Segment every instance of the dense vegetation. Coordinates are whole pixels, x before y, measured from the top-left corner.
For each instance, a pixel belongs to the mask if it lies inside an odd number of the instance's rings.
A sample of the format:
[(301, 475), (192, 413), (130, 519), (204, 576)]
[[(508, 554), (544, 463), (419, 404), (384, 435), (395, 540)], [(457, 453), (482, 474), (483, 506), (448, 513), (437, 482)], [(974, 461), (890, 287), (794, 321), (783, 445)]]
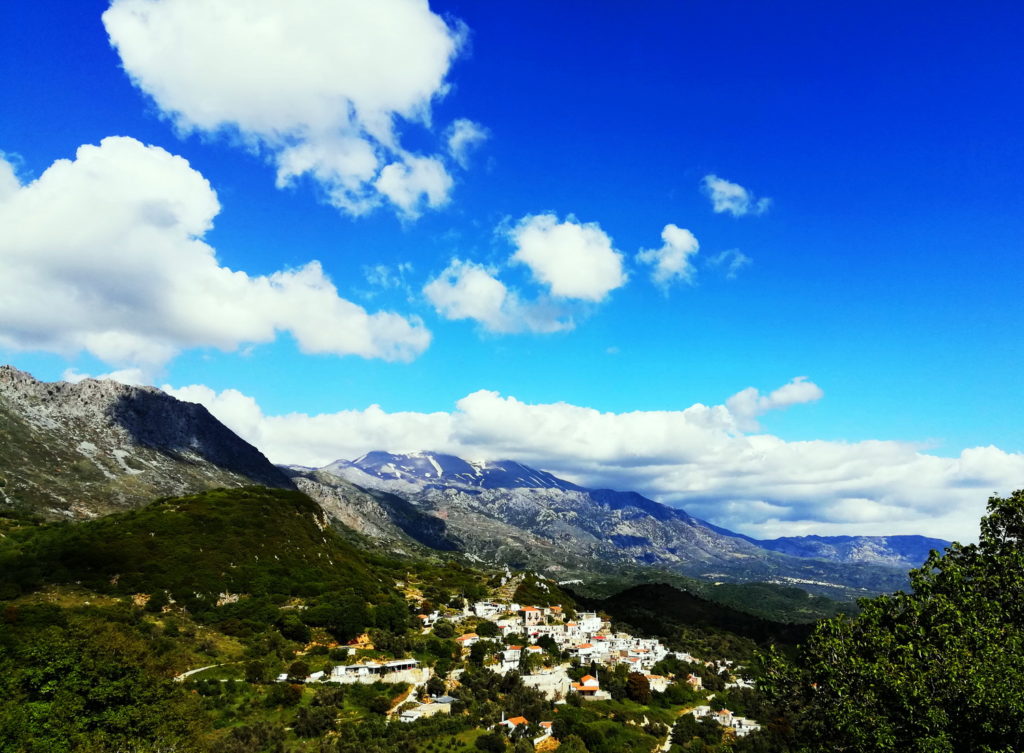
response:
[(934, 553), (924, 565), (910, 574), (913, 591), (863, 601), (859, 616), (826, 621), (818, 626), (796, 663), (789, 663), (777, 655), (769, 656), (763, 683), (776, 707), (779, 750), (816, 751), (947, 753), (1008, 753), (1024, 750), (1024, 613), (1024, 490), (1005, 498), (991, 497), (978, 545), (953, 545), (943, 554)]
[[(43, 524), (22, 515), (0, 516), (0, 753), (287, 753), (423, 753), (530, 750), (540, 721), (550, 720), (562, 753), (648, 753), (666, 740), (670, 753), (809, 753), (816, 752), (1011, 753), (1024, 750), (1024, 530), (1024, 492), (991, 500), (979, 545), (953, 546), (911, 574), (912, 591), (862, 601), (859, 614), (824, 620), (815, 627), (766, 620), (665, 585), (638, 586), (606, 599), (575, 597), (533, 573), (507, 574), (468, 567), (454, 555), (398, 561), (360, 549), (357, 537), (328, 527), (316, 503), (296, 492), (247, 487), (162, 500), (142, 509), (75, 524)], [(502, 676), (484, 669), (498, 647), (495, 623), (463, 617), (466, 600), (497, 598), (604, 612), (619, 626), (662, 637), (669, 645), (703, 657), (752, 662), (759, 689), (729, 686), (729, 670), (668, 656), (652, 672), (677, 678), (664, 692), (654, 692), (645, 675), (574, 663), (569, 670), (573, 680), (597, 671), (611, 700), (556, 706), (512, 672)], [(410, 685), (304, 685), (304, 676), (352, 658), (360, 659), (412, 656), (435, 672), (425, 690), (455, 695), (454, 713), (403, 725), (386, 716), (409, 701)], [(724, 708), (766, 724), (763, 730), (738, 740), (716, 723), (683, 713), (706, 700), (684, 682), (689, 674), (701, 678), (713, 711)], [(493, 730), (502, 716), (525, 716), (531, 723), (510, 736)], [(772, 610), (809, 598), (771, 586)], [(415, 613), (437, 609), (449, 616), (425, 631)], [(472, 628), (486, 639), (462, 651), (453, 638)], [(548, 637), (537, 642), (551, 662), (567, 659)], [(210, 667), (187, 679), (171, 679), (187, 668)], [(756, 590), (729, 589), (727, 599)]]
[(713, 602), (664, 584), (649, 584), (634, 587), (603, 600), (584, 600), (581, 604), (608, 613), (617, 622), (647, 634), (658, 636), (702, 656), (711, 657), (751, 658), (759, 645), (777, 644), (794, 645), (808, 636), (812, 627), (808, 624), (787, 624), (774, 622)]

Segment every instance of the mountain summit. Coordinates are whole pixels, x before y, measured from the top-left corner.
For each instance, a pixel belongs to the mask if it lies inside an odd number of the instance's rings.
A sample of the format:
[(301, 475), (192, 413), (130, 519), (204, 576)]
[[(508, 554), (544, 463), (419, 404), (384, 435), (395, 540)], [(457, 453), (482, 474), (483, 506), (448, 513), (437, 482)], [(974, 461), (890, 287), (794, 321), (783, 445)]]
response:
[(519, 488), (578, 490), (582, 488), (544, 471), (534, 469), (512, 460), (486, 461), (468, 461), (452, 455), (433, 452), (417, 452), (405, 454), (396, 454), (374, 450), (352, 461), (339, 460), (321, 470), (347, 478), (354, 483), (365, 481), (379, 487), (395, 481), (397, 487), (436, 488), (448, 487), (470, 489), (504, 489)]
[(45, 383), (11, 366), (0, 366), (0, 502), (15, 505), (50, 518), (84, 518), (139, 506), (161, 496), (178, 495), (216, 487), (234, 487), (253, 484), (292, 489), (294, 484), (259, 451), (227, 428), (200, 405), (181, 401), (155, 388), (130, 386), (107, 380)]

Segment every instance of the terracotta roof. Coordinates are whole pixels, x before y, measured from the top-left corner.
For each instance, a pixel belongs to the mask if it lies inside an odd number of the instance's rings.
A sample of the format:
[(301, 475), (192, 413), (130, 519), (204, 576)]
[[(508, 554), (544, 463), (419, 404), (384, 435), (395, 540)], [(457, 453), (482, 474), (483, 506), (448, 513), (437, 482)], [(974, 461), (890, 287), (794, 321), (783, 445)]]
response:
[(579, 644), (577, 648), (583, 649), (586, 648), (592, 648), (593, 644), (589, 643), (585, 643), (583, 644)]
[(530, 723), (528, 721), (525, 717), (519, 716), (508, 719), (505, 723), (512, 726), (518, 726)]
[(527, 612), (535, 612), (540, 611), (538, 608), (530, 606), (525, 606), (520, 609), (520, 611)]
[(522, 650), (523, 647), (518, 645), (510, 645), (507, 650)]
[(590, 680), (592, 680), (596, 681), (598, 679), (594, 677), (595, 676), (587, 675), (583, 676), (580, 681), (581, 683), (585, 683)]

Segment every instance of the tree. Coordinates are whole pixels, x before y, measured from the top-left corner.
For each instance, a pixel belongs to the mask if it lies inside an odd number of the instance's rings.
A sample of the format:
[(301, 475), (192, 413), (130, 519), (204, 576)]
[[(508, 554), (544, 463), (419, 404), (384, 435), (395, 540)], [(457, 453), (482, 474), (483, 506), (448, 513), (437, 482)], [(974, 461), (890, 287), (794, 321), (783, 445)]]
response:
[(437, 676), (433, 676), (426, 682), (426, 691), (433, 696), (439, 696), (444, 694), (445, 690), (445, 685), (443, 680)]
[(309, 666), (303, 661), (297, 660), (288, 667), (287, 674), (288, 683), (299, 683), (304, 682), (309, 674)]
[(492, 652), (493, 644), (487, 641), (479, 641), (471, 646), (468, 661), (478, 666), (482, 666), (487, 656)]
[(284, 637), (290, 640), (305, 644), (309, 642), (311, 635), (310, 629), (295, 612), (285, 612), (278, 623), (279, 630)]
[(448, 639), (453, 637), (455, 632), (453, 625), (449, 622), (445, 620), (438, 620), (433, 627), (433, 634), (437, 637), (443, 639)]
[(145, 605), (145, 610), (152, 613), (161, 613), (164, 607), (169, 605), (169, 599), (165, 590), (158, 590), (150, 596)]
[(640, 673), (630, 673), (627, 678), (626, 683), (626, 695), (629, 699), (645, 705), (651, 701), (651, 694), (650, 683), (646, 676)]
[(561, 743), (558, 749), (561, 753), (588, 753), (587, 747), (579, 736), (575, 735), (569, 735), (561, 741)]
[(494, 622), (488, 621), (482, 621), (475, 628), (476, 633), (481, 637), (485, 637), (489, 638), (498, 637), (500, 633), (498, 626)]
[(898, 751), (958, 753), (987, 753), (1019, 750), (1024, 719), (1024, 637), (1024, 489), (1005, 498), (991, 497), (978, 544), (954, 544), (943, 554), (934, 551), (922, 567), (910, 572), (912, 590), (861, 601), (862, 612), (854, 618), (836, 618), (819, 623), (796, 666), (771, 653), (765, 659), (765, 672), (759, 685), (793, 727), (793, 735), (803, 750), (818, 750), (826, 740), (830, 750), (875, 753)]
[(293, 729), (298, 737), (319, 737), (334, 728), (334, 720), (336, 713), (333, 709), (322, 706), (316, 707), (303, 707), (298, 710)]
[(498, 732), (488, 732), (478, 737), (474, 743), (476, 748), (487, 753), (504, 753), (507, 748), (505, 736)]
[(286, 683), (277, 683), (270, 686), (263, 704), (268, 708), (281, 707), (288, 707), (297, 705), (301, 701), (302, 695), (302, 691), (299, 686)]
[(269, 670), (265, 663), (258, 660), (252, 660), (246, 663), (244, 671), (246, 681), (253, 684), (261, 684), (269, 681)]

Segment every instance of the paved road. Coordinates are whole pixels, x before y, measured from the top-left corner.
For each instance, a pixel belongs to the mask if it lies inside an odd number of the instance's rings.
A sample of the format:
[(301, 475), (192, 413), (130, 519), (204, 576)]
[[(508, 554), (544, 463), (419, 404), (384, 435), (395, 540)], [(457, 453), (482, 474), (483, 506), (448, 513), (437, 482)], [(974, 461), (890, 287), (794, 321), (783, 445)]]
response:
[(188, 677), (208, 669), (226, 665), (224, 664), (215, 664), (189, 670), (174, 677), (174, 680), (180, 682), (184, 681)]

